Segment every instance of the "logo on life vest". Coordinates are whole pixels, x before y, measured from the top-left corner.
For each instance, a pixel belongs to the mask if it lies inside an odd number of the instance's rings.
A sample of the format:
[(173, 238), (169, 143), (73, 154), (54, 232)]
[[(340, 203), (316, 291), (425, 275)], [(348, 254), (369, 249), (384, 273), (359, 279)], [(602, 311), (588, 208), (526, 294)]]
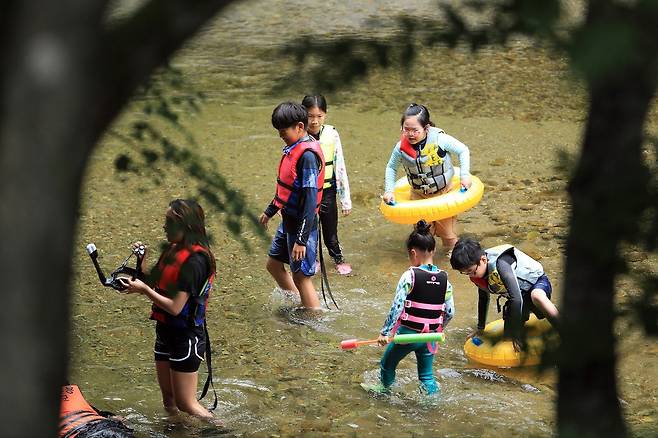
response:
[(434, 275), (432, 275), (430, 280), (425, 282), (427, 283), (425, 284), (434, 284), (439, 285), (441, 284), (440, 281), (436, 281), (437, 279), (438, 278)]
[(438, 150), (438, 146), (435, 144), (428, 144), (424, 149), (421, 154), (421, 158), (420, 160), (424, 165), (429, 166), (435, 166), (443, 164), (444, 159), (439, 156)]
[(503, 281), (498, 271), (494, 269), (494, 271), (490, 273), (487, 279), (489, 291), (495, 294), (507, 294), (508, 292)]

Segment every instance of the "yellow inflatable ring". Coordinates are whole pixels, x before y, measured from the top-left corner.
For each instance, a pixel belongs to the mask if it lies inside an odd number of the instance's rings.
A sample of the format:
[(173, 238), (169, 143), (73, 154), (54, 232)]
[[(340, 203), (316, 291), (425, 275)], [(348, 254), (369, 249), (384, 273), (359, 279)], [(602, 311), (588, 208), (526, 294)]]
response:
[(386, 219), (392, 222), (402, 224), (414, 224), (422, 218), (429, 222), (452, 217), (473, 207), (481, 200), (484, 190), (484, 186), (480, 179), (475, 176), (471, 176), (472, 184), (470, 188), (464, 192), (460, 192), (459, 168), (455, 167), (455, 175), (451, 182), (453, 188), (447, 193), (426, 199), (410, 200), (411, 188), (405, 175), (396, 182), (394, 191), (395, 205), (389, 205), (381, 201), (380, 210)]
[(556, 332), (551, 331), (551, 324), (545, 319), (540, 320), (532, 313), (529, 320), (525, 324), (528, 347), (528, 351), (522, 352), (515, 351), (511, 340), (500, 340), (503, 334), (504, 323), (503, 319), (496, 320), (486, 325), (483, 335), (474, 337), (467, 340), (464, 346), (464, 352), (470, 360), (487, 365), (501, 367), (513, 367), (538, 365), (541, 360), (541, 356), (545, 348), (545, 340), (556, 341)]

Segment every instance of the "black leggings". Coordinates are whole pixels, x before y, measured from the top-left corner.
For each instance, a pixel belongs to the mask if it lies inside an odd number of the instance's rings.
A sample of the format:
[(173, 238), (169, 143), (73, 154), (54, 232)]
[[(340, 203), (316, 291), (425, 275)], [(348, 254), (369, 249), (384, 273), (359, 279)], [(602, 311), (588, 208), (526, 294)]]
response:
[(338, 218), (338, 213), (336, 195), (336, 190), (333, 186), (323, 190), (322, 202), (319, 211), (319, 217), (321, 225), (323, 241), (328, 250), (329, 254), (336, 264), (344, 262), (344, 261), (337, 234)]

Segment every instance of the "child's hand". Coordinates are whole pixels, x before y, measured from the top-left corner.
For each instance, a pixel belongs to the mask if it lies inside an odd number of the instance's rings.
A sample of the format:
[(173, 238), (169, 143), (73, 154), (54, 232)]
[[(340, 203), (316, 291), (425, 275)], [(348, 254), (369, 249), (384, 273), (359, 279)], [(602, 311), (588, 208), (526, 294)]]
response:
[(293, 261), (299, 261), (303, 260), (306, 254), (306, 247), (295, 243), (292, 251)]
[(138, 279), (133, 280), (128, 277), (121, 277), (117, 280), (123, 285), (127, 288), (122, 292), (127, 293), (138, 293), (142, 294), (148, 286), (145, 283)]
[(351, 213), (351, 209), (342, 209), (342, 214), (343, 216), (347, 216)]
[(520, 352), (527, 351), (527, 346), (524, 340), (522, 339), (518, 339), (514, 338), (516, 339), (512, 339), (513, 347), (515, 352)]
[(461, 176), (460, 179), (460, 184), (467, 189), (471, 188), (472, 182), (470, 175), (465, 175), (467, 176)]
[(393, 192), (387, 192), (382, 196), (382, 200), (387, 204), (392, 205), (395, 201)]
[(268, 223), (270, 219), (264, 212), (260, 217), (259, 220), (259, 222), (267, 231), (268, 227)]
[(378, 337), (378, 344), (381, 346), (387, 345), (389, 342), (389, 337), (381, 334)]
[[(146, 258), (146, 257), (148, 253), (148, 248), (144, 243), (140, 241), (135, 241), (131, 246), (132, 251), (137, 255), (141, 257), (142, 261), (142, 266)], [(141, 256), (140, 252), (142, 252)]]
[(133, 252), (137, 252), (138, 250), (143, 249), (145, 253), (148, 251), (148, 248), (144, 243), (140, 241), (135, 241), (131, 246), (131, 248)]

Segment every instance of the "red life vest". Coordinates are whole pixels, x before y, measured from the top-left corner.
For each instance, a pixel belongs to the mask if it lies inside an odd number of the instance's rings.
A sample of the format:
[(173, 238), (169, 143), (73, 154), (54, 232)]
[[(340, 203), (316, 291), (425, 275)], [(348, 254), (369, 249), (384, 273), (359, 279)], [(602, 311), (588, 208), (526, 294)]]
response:
[[(400, 142), (400, 148), (401, 152), (405, 153), (409, 158), (414, 160), (417, 159), (420, 154), (420, 151), (414, 148), (414, 146), (409, 142), (408, 137), (401, 133)], [(438, 153), (440, 157), (444, 157), (446, 153), (444, 149), (439, 146), (438, 149)], [(438, 130), (440, 134), (441, 133), (446, 133), (442, 130), (437, 128), (433, 128)], [(432, 138), (435, 138), (435, 134), (430, 133), (428, 133), (428, 137), (432, 134)], [(426, 136), (426, 141), (428, 140)]]
[(402, 134), (400, 138), (400, 150), (412, 159), (414, 159), (414, 160), (418, 157), (419, 151), (413, 148), (407, 137), (403, 134)]
[(315, 212), (318, 213), (322, 197), (322, 191), (324, 183), (325, 169), (324, 163), (325, 159), (319, 142), (315, 141), (301, 141), (286, 153), (283, 154), (279, 165), (275, 197), (273, 202), (279, 208), (289, 207), (296, 210), (298, 207), (300, 188), (294, 187), (294, 183), (297, 178), (297, 162), (305, 151), (310, 150), (317, 155), (321, 164), (320, 171), (317, 180), (317, 195)]
[[(212, 272), (201, 291), (185, 291), (190, 293), (190, 297), (179, 314), (174, 316), (153, 304), (150, 318), (163, 323), (180, 327), (198, 326), (202, 325), (205, 319), (205, 311), (210, 292), (215, 278), (215, 272)], [(209, 255), (208, 250), (201, 245), (192, 245), (191, 250), (184, 247), (177, 250), (175, 244), (161, 255), (157, 265), (159, 276), (154, 289), (162, 295), (169, 295), (178, 291), (178, 283), (181, 267), (191, 255), (197, 252), (202, 252)]]
[(486, 276), (483, 278), (473, 277), (469, 277), (469, 278), (473, 284), (474, 283), (478, 288), (483, 290), (488, 291), (488, 282)]
[(59, 437), (75, 437), (84, 426), (91, 422), (98, 422), (106, 419), (101, 416), (84, 398), (80, 390), (77, 385), (67, 385), (62, 387), (60, 414)]
[(433, 194), (439, 192), (449, 185), (454, 174), (454, 168), (451, 161), (450, 156), (440, 145), (440, 139), (439, 135), (445, 132), (437, 128), (433, 127), (428, 130), (423, 147), (418, 149), (410, 143), (408, 139), (404, 134), (400, 136), (399, 148), (401, 153), (405, 159), (401, 161), (409, 183), (414, 190), (421, 190), (425, 194)]

